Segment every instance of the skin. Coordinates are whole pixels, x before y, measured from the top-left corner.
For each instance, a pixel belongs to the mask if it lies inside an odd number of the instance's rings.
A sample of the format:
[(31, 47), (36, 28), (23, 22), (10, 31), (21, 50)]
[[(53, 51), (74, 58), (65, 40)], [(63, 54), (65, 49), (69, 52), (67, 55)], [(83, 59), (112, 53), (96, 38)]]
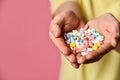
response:
[(105, 36), (104, 44), (98, 49), (95, 51), (89, 52), (91, 53), (85, 56), (84, 57), (78, 54), (79, 55), (74, 55), (70, 49), (66, 44), (65, 44), (63, 36), (64, 33), (72, 31), (73, 29), (77, 29), (78, 31), (81, 27), (85, 26), (85, 22), (81, 19), (79, 15), (80, 15), (78, 4), (74, 2), (67, 2), (63, 4), (55, 11), (53, 15), (53, 18), (50, 25), (49, 36), (52, 41), (54, 44), (59, 50), (66, 58), (72, 65), (75, 68), (79, 68), (80, 63), (81, 64), (85, 64), (95, 62), (102, 58), (104, 55), (115, 47), (117, 46), (119, 39), (120, 34), (119, 32), (120, 24), (118, 20), (111, 14), (105, 14), (99, 17), (89, 21), (86, 25), (89, 25), (89, 28), (95, 28), (98, 32), (104, 36)]
[(80, 64), (77, 63), (77, 59), (75, 55), (71, 52), (70, 48), (68, 48), (64, 41), (63, 37), (63, 33), (69, 32), (70, 31), (74, 29), (78, 29), (80, 25), (81, 26), (84, 26), (85, 23), (81, 20), (79, 14), (80, 16), (79, 8), (77, 7), (79, 7), (77, 3), (72, 1), (68, 2), (67, 2), (63, 4), (52, 14), (53, 18), (50, 25), (49, 36), (52, 41), (57, 48), (58, 48), (62, 55), (63, 54), (66, 58), (70, 63), (71, 63), (74, 68), (78, 68)]
[(79, 55), (76, 56), (79, 64), (86, 63), (91, 63), (95, 62), (99, 60), (106, 54), (111, 50), (117, 47), (120, 37), (120, 24), (118, 20), (111, 14), (109, 13), (105, 13), (107, 14), (104, 14), (94, 19), (89, 21), (86, 25), (88, 25), (90, 29), (91, 28), (95, 28), (97, 32), (98, 32), (104, 36), (105, 37), (104, 40), (104, 44), (100, 46), (97, 50), (90, 52), (89, 53), (89, 54), (84, 57)]
[[(77, 62), (77, 58), (76, 57), (71, 51), (69, 47), (68, 48), (65, 42), (64, 43), (63, 33), (65, 33), (69, 32), (74, 29), (78, 29), (80, 27), (78, 26), (83, 26), (84, 24), (71, 10), (70, 12), (68, 11), (66, 12), (64, 12), (60, 14), (55, 17), (54, 18), (51, 23), (50, 31), (49, 34), (50, 38), (55, 45), (60, 51), (67, 59), (73, 66), (74, 67), (76, 68), (80, 66), (79, 65)], [(69, 17), (70, 16), (72, 17)]]

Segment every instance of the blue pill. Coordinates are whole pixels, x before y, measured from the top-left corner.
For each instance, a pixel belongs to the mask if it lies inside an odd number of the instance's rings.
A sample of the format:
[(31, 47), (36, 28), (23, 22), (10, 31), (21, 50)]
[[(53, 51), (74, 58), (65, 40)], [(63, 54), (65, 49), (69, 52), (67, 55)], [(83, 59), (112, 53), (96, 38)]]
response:
[(75, 39), (74, 41), (73, 37), (70, 37), (70, 41), (71, 43), (75, 43)]
[(82, 38), (80, 41), (79, 39), (79, 41), (80, 46), (83, 42)]
[(70, 34), (66, 34), (66, 38), (68, 39), (72, 36)]

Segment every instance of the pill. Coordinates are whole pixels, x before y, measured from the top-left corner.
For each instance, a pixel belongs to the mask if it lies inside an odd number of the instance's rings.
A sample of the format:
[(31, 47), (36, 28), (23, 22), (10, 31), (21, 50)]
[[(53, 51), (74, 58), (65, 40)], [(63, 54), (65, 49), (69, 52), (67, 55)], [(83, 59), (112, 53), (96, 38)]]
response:
[(76, 30), (72, 30), (73, 33), (77, 34), (79, 32)]
[(88, 52), (92, 51), (92, 48), (87, 48), (87, 52)]
[(73, 37), (70, 37), (70, 41), (71, 43), (75, 43), (75, 41)]
[(76, 47), (79, 48), (80, 48), (79, 41), (80, 40), (75, 40)]
[(89, 46), (92, 47), (93, 45), (92, 41), (90, 39), (89, 44)]
[(95, 44), (98, 45), (96, 46), (100, 47), (100, 42), (99, 42)]
[(79, 39), (79, 41), (80, 46), (83, 42), (82, 38), (80, 41)]
[(91, 49), (96, 50), (98, 48), (97, 45), (95, 45), (91, 47), (93, 48)]
[(65, 42), (68, 44), (70, 44), (70, 39), (69, 39)]
[(87, 55), (87, 52), (83, 51), (84, 52), (81, 52), (82, 57), (83, 56)]
[(70, 43), (70, 47), (74, 48), (76, 45), (75, 43)]
[(70, 34), (66, 34), (66, 38), (68, 39), (72, 36)]
[(77, 38), (76, 34), (73, 38), (75, 41)]
[(92, 33), (96, 33), (96, 31), (93, 27), (91, 30)]
[(75, 30), (72, 30), (72, 32), (67, 33), (66, 32), (64, 37), (66, 44), (67, 44), (71, 47), (70, 48), (73, 52), (75, 54), (79, 53), (83, 56), (87, 55), (88, 53), (89, 52), (95, 50), (97, 50), (104, 42), (103, 43), (104, 39), (104, 36), (101, 35), (97, 32), (96, 31), (94, 28), (90, 29), (89, 30), (89, 26), (87, 25), (85, 25), (85, 27), (80, 29), (79, 31)]

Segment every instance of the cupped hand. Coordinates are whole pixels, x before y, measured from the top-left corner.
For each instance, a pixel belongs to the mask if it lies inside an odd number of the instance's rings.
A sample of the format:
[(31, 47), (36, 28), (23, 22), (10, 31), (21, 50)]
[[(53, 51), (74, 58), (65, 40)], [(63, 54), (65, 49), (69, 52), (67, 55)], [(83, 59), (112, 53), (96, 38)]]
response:
[(81, 20), (80, 19), (74, 12), (70, 11), (66, 11), (66, 12), (59, 13), (59, 14), (55, 16), (51, 22), (49, 33), (49, 36), (52, 41), (54, 44), (60, 51), (68, 60), (73, 66), (73, 67), (78, 68), (79, 66), (78, 62), (77, 64), (77, 59), (76, 57), (70, 49), (66, 44), (64, 40), (64, 33), (66, 33), (72, 31), (73, 29), (77, 29), (81, 27), (79, 26), (84, 26), (84, 22)]
[(91, 28), (95, 28), (97, 32), (104, 36), (104, 40), (102, 45), (96, 50), (89, 52), (86, 56), (82, 56), (79, 54), (75, 57), (77, 57), (77, 60), (79, 64), (86, 63), (91, 63), (95, 62), (99, 60), (106, 54), (111, 50), (116, 47), (117, 47), (118, 42), (120, 38), (120, 24), (118, 20), (111, 14), (109, 13), (107, 13), (99, 17), (89, 21), (86, 25), (88, 25), (90, 29)]

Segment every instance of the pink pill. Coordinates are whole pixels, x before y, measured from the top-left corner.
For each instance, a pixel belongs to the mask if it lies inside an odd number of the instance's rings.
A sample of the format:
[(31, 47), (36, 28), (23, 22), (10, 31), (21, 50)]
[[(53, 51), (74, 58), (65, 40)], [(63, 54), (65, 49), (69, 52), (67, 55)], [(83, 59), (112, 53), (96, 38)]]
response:
[(89, 46), (92, 47), (93, 45), (92, 41), (90, 39), (89, 44)]
[(69, 39), (65, 42), (68, 44), (70, 44), (70, 39)]
[(83, 40), (85, 41), (82, 43), (87, 44), (88, 44), (88, 42), (87, 38)]
[(84, 49), (89, 47), (89, 46), (88, 42), (87, 44), (84, 44), (83, 48), (84, 46)]
[(79, 36), (78, 38), (77, 36), (77, 40), (80, 40)]
[(82, 52), (82, 50), (88, 47), (87, 45), (83, 44), (82, 44), (79, 49), (76, 50), (77, 53)]
[(82, 48), (82, 44), (79, 49), (76, 50), (76, 53), (79, 53), (83, 51), (81, 50), (85, 48), (83, 46)]
[(90, 42), (91, 41), (95, 39), (93, 37), (89, 37)]

